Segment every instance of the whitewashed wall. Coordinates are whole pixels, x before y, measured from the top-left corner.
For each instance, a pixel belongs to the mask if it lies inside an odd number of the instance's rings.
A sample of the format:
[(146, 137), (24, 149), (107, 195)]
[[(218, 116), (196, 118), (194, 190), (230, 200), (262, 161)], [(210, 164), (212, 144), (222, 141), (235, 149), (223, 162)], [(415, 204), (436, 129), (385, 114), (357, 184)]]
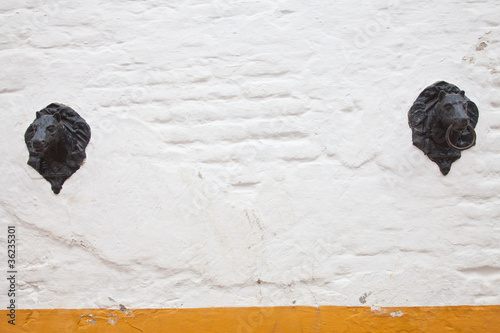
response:
[[(499, 9), (497, 0), (470, 1), (345, 1), (26, 1), (2, 0), (0, 4), (0, 103), (2, 107), (0, 183), (0, 246), (6, 250), (7, 225), (18, 226), (18, 305), (22, 308), (84, 308), (125, 306), (129, 308), (285, 305), (356, 305), (385, 306), (499, 304), (500, 274), (500, 92), (500, 46)], [(458, 85), (480, 109), (477, 145), (464, 153), (444, 178), (436, 165), (413, 146), (406, 113), (422, 89), (440, 79)], [(53, 101), (67, 104), (81, 114), (93, 128), (85, 165), (65, 183), (60, 195), (53, 195), (48, 182), (26, 164), (28, 157), (23, 135), (38, 111)], [(0, 302), (6, 301), (6, 294), (0, 291)]]

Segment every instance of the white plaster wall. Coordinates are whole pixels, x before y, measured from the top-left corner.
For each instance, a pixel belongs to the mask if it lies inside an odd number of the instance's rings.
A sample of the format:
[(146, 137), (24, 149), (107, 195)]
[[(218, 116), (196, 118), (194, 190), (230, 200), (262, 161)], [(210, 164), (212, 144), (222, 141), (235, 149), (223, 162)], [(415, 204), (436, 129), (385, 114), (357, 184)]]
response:
[[(499, 8), (497, 0), (472, 1), (351, 1), (22, 1), (0, 1), (0, 99), (1, 110), (0, 219), (0, 247), (6, 249), (7, 224), (18, 226), (18, 305), (22, 308), (84, 308), (125, 306), (131, 308), (284, 305), (352, 305), (391, 306), (483, 304), (500, 304), (500, 147), (500, 53)], [(443, 79), (464, 89), (480, 110), (476, 147), (464, 152), (445, 178), (436, 165), (412, 145), (406, 112), (425, 86)], [(38, 111), (53, 101), (67, 104), (81, 114), (93, 128), (85, 165), (65, 183), (60, 195), (53, 195), (49, 183), (27, 164), (28, 154), (22, 136)], [(0, 292), (0, 303), (6, 304), (6, 292)], [(7, 290), (5, 279), (0, 288)]]

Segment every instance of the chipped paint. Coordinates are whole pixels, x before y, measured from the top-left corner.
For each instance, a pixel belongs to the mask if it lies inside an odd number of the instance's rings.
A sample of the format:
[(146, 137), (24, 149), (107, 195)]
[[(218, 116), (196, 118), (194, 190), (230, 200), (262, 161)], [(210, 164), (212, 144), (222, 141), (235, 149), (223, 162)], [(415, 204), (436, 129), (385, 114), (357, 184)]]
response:
[(366, 292), (362, 295), (361, 295), (359, 299), (360, 303), (365, 304), (366, 302), (367, 297), (368, 297), (372, 294), (371, 290), (370, 292)]
[(96, 320), (93, 318), (92, 314), (88, 315), (84, 315), (80, 316), (80, 318), (77, 324), (77, 326), (80, 330), (81, 329), (85, 327), (89, 327), (96, 324)]
[(110, 325), (115, 325), (118, 321), (118, 319), (117, 319), (115, 314), (108, 314), (108, 317), (111, 317), (107, 319), (107, 323), (112, 324)]
[(398, 311), (396, 312), (392, 312), (389, 314), (393, 317), (400, 317), (404, 314), (403, 313), (402, 311)]

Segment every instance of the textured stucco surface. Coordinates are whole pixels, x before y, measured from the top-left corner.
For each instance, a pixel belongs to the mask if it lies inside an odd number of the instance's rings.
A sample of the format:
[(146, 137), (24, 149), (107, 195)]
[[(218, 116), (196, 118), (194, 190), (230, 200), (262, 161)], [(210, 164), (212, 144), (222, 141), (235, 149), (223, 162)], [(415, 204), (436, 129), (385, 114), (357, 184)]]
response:
[[(117, 308), (121, 303), (128, 308), (296, 305), (367, 305), (372, 306), (471, 305), (500, 303), (500, 145), (500, 42), (498, 1), (222, 1), (5, 1), (0, 1), (0, 102), (2, 106), (0, 184), (0, 247), (6, 249), (7, 224), (18, 226), (18, 306), (22, 308)], [(440, 79), (458, 85), (480, 109), (476, 146), (462, 154), (447, 177), (441, 175), (437, 166), (412, 145), (406, 113), (422, 89)], [(38, 110), (53, 102), (66, 103), (82, 115), (93, 129), (85, 165), (65, 183), (57, 197), (38, 173), (26, 164), (28, 155), (22, 136)], [(5, 293), (0, 291), (0, 302), (7, 302)]]

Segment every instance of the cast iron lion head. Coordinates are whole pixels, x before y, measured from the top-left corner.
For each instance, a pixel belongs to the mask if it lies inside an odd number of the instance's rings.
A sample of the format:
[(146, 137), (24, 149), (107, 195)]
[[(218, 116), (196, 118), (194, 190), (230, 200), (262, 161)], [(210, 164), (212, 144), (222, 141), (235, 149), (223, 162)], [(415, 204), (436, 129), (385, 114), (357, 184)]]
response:
[(29, 153), (29, 157), (28, 164), (37, 170), (50, 183), (55, 194), (59, 193), (64, 182), (74, 173), (79, 169), (86, 157), (85, 149), (90, 139), (91, 133), (90, 128), (83, 118), (75, 111), (69, 107), (61, 104), (53, 103), (36, 113), (36, 118), (28, 128), (25, 134), (25, 140)]
[(475, 146), (476, 136), (474, 129), (478, 121), (479, 113), (476, 105), (466, 97), (464, 92), (454, 85), (443, 81), (439, 81), (423, 90), (408, 112), (409, 125), (412, 130), (413, 144), (419, 148), (433, 161), (438, 165), (443, 175), (447, 175), (450, 170), (452, 163), (461, 157), (461, 151)]

